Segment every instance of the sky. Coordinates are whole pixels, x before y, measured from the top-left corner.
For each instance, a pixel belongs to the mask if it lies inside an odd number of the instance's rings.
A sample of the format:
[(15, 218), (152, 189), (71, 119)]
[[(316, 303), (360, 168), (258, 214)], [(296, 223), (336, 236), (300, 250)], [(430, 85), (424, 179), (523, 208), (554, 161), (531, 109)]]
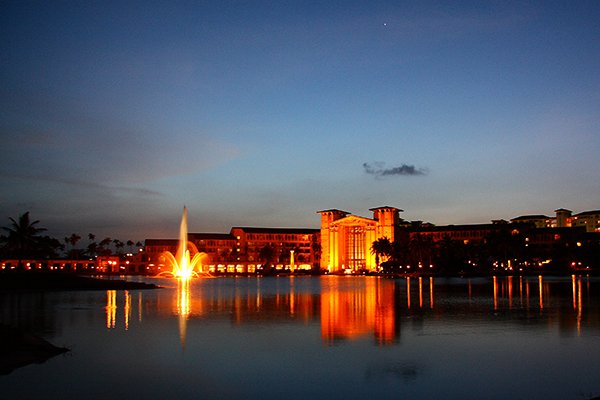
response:
[(444, 224), (481, 223), (531, 214), (554, 215), (554, 210), (563, 207), (578, 212), (600, 209), (600, 2), (596, 1), (242, 1), (18, 1), (0, 1), (0, 227), (27, 211), (56, 238), (73, 233), (138, 241), (147, 238), (176, 238), (183, 205), (188, 207), (190, 232), (227, 232), (234, 226), (319, 228), (320, 218), (316, 211), (334, 208), (370, 218), (372, 207), (393, 206), (404, 210), (402, 218)]

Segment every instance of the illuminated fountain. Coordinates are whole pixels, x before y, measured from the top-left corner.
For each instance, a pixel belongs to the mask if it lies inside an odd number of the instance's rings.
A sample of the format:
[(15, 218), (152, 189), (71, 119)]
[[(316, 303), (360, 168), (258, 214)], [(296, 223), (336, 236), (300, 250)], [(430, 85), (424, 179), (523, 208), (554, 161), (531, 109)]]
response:
[[(160, 272), (159, 276), (178, 278), (177, 296), (175, 313), (179, 316), (179, 329), (182, 348), (185, 348), (186, 335), (187, 329), (187, 320), (192, 311), (191, 306), (190, 279), (194, 277), (205, 276), (211, 276), (207, 271), (203, 271), (203, 267), (202, 260), (209, 257), (205, 252), (199, 252), (194, 244), (188, 242), (187, 215), (187, 209), (184, 205), (180, 226), (178, 247), (175, 257), (171, 252), (166, 251), (162, 254), (166, 259), (166, 264), (171, 266), (171, 271)], [(190, 258), (190, 248), (194, 255)]]
[[(211, 276), (208, 272), (203, 271), (202, 260), (208, 257), (207, 253), (197, 251), (197, 249), (193, 243), (188, 243), (187, 216), (187, 209), (184, 205), (180, 228), (178, 249), (175, 257), (171, 252), (167, 251), (163, 253), (167, 263), (171, 266), (171, 271), (160, 272), (159, 276), (168, 276), (183, 279), (188, 279), (193, 277), (206, 276)], [(195, 252), (191, 259), (189, 247)]]

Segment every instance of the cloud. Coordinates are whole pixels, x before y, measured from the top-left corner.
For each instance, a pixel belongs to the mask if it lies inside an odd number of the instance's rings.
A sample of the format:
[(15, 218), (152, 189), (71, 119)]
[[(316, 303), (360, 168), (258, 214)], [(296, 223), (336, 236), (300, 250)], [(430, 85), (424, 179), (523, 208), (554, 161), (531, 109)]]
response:
[(376, 162), (374, 163), (363, 163), (363, 168), (367, 174), (373, 175), (378, 178), (388, 176), (394, 176), (398, 175), (405, 176), (412, 176), (425, 175), (429, 172), (424, 168), (417, 168), (413, 165), (402, 164), (401, 166), (386, 168), (385, 163), (381, 162)]

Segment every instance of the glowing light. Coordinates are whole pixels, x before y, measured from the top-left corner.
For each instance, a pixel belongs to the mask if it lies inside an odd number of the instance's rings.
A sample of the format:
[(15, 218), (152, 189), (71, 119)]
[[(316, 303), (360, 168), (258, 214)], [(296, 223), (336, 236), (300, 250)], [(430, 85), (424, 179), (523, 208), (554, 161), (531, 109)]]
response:
[(182, 348), (185, 348), (186, 339), (187, 331), (187, 319), (191, 312), (191, 300), (189, 284), (190, 284), (189, 279), (180, 279), (178, 283), (177, 298), (177, 313), (179, 317), (179, 328), (180, 340)]
[(182, 279), (188, 279), (192, 277), (197, 277), (201, 274), (208, 275), (208, 272), (204, 272), (202, 266), (202, 259), (208, 257), (206, 253), (196, 251), (193, 257), (190, 258), (190, 252), (188, 248), (187, 212), (187, 208), (184, 206), (180, 226), (178, 250), (175, 256), (169, 251), (164, 252), (163, 255), (166, 258), (167, 264), (171, 266), (171, 271), (162, 272), (158, 275), (165, 276), (171, 276)]
[(106, 327), (109, 329), (114, 329), (116, 325), (117, 304), (116, 297), (116, 290), (108, 290), (107, 293), (106, 319)]

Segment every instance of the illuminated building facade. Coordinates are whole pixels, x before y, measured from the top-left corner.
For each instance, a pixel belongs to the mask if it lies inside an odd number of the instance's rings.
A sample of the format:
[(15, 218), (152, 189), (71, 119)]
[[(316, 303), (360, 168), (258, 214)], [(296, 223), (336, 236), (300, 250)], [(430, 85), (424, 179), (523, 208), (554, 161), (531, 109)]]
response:
[[(233, 227), (229, 234), (217, 233), (189, 233), (188, 237), (191, 253), (202, 252), (207, 254), (210, 265), (210, 272), (250, 273), (255, 272), (257, 267), (265, 262), (262, 256), (265, 247), (269, 247), (272, 258), (269, 262), (281, 269), (312, 269), (318, 262), (317, 252), (319, 239), (319, 229), (291, 228)], [(167, 251), (175, 253), (178, 245), (178, 239), (145, 239), (145, 256), (144, 260), (148, 265), (150, 270), (156, 269), (155, 273), (160, 271), (160, 266), (165, 263), (163, 253)]]
[(347, 212), (335, 209), (325, 210), (317, 212), (321, 215), (321, 268), (326, 269), (331, 273), (366, 271), (377, 271), (376, 255), (371, 251), (373, 242), (381, 238), (386, 238), (392, 243), (396, 238), (400, 222), (399, 212), (404, 211), (397, 208), (386, 206), (370, 209), (373, 213), (373, 218), (368, 218), (352, 215)]

